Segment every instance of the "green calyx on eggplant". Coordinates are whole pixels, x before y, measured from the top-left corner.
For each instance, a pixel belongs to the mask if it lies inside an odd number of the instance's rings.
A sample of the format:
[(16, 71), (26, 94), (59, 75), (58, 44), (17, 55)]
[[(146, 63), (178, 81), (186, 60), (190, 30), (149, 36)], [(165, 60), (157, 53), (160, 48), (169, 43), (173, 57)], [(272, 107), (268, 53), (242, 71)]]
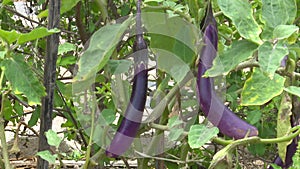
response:
[(148, 54), (147, 45), (143, 38), (141, 22), (141, 0), (138, 0), (137, 4), (136, 27), (137, 35), (136, 33), (135, 41), (133, 46), (134, 56), (134, 75), (132, 92), (130, 97), (130, 101), (128, 105), (123, 118), (120, 125), (109, 146), (106, 150), (106, 155), (109, 157), (116, 158), (126, 152), (132, 143), (137, 133), (141, 123), (146, 101), (147, 93), (148, 72), (147, 67)]
[(219, 128), (220, 132), (227, 136), (232, 137), (236, 139), (240, 139), (246, 137), (257, 136), (258, 132), (257, 128), (249, 124), (243, 120), (239, 118), (236, 114), (227, 108), (221, 101), (216, 94), (213, 87), (214, 85), (213, 78), (206, 78), (202, 77), (207, 69), (211, 67), (217, 53), (218, 40), (218, 36), (217, 25), (215, 19), (213, 16), (212, 8), (210, 4), (207, 8), (207, 12), (204, 23), (202, 23), (204, 33), (203, 34), (203, 39), (204, 45), (201, 50), (200, 59), (198, 66), (197, 84), (198, 94), (200, 106), (204, 114), (211, 123)]

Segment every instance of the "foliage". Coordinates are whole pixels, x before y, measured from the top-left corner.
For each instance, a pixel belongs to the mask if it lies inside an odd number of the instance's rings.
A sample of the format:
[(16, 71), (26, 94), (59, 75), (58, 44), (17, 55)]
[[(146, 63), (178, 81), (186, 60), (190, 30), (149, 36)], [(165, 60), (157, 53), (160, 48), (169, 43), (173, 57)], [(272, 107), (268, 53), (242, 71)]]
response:
[[(299, 116), (296, 105), (300, 104), (300, 38), (299, 34), (300, 18), (299, 1), (293, 0), (276, 1), (272, 0), (233, 0), (211, 0), (219, 32), (218, 57), (214, 60), (212, 68), (205, 73), (205, 77), (214, 77), (217, 93), (224, 99), (224, 103), (240, 117), (259, 129), (259, 138), (235, 141), (218, 133), (218, 129), (205, 120), (199, 107), (196, 93), (196, 69), (198, 61), (197, 57), (202, 45), (200, 27), (201, 22), (204, 17), (208, 1), (182, 0), (143, 0), (142, 19), (145, 30), (144, 35), (149, 47), (149, 78), (147, 103), (143, 121), (133, 145), (124, 155), (123, 161), (135, 159), (142, 168), (154, 167), (156, 162), (169, 168), (188, 167), (218, 168), (218, 166), (243, 165), (248, 156), (258, 157), (266, 161), (273, 161), (275, 151), (284, 159), (286, 148), (299, 129), (294, 131), (289, 120)], [(133, 66), (132, 59), (136, 56), (132, 51), (135, 29), (136, 2), (132, 0), (127, 1), (97, 0), (93, 1), (83, 0), (62, 0), (60, 29), (47, 30), (48, 4), (43, 0), (27, 1), (37, 15), (37, 23), (32, 22), (31, 15), (18, 17), (12, 0), (2, 0), (0, 7), (0, 29), (1, 103), (0, 121), (20, 122), (25, 114), (24, 107), (30, 107), (33, 111), (29, 113), (31, 120), (24, 122), (31, 127), (39, 124), (41, 100), (46, 94), (43, 84), (44, 57), (46, 53), (46, 37), (54, 33), (60, 33), (60, 44), (58, 54), (56, 86), (54, 97), (54, 116), (61, 116), (67, 120), (62, 124), (65, 138), (81, 143), (81, 149), (72, 154), (64, 156), (58, 152), (54, 155), (48, 151), (36, 154), (53, 163), (58, 159), (72, 157), (77, 160), (90, 152), (91, 158), (88, 162), (90, 169), (94, 165), (105, 166), (116, 160), (105, 156), (104, 150), (110, 142), (123, 117), (132, 88)], [(49, 143), (57, 148), (61, 140), (52, 130), (46, 134)], [(294, 161), (300, 161), (295, 154)], [(24, 20), (32, 24), (25, 25)], [(92, 148), (91, 152), (85, 150)], [(283, 140), (279, 142), (275, 138)], [(98, 165), (93, 161), (99, 161)], [(247, 147), (246, 152), (243, 146)]]

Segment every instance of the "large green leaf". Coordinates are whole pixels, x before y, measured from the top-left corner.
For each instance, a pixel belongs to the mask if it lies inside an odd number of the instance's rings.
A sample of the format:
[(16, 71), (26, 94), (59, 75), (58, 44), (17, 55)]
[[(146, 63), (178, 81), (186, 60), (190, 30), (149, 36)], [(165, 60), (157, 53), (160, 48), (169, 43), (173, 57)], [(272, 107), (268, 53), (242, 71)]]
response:
[(274, 78), (272, 79), (271, 79), (262, 72), (261, 73), (260, 69), (254, 68), (254, 70), (252, 76), (248, 79), (245, 82), (241, 96), (241, 105), (245, 106), (252, 105), (262, 105), (266, 103), (274, 97), (279, 95), (282, 93), (284, 86), (285, 78), (279, 75), (275, 74)]
[(191, 126), (190, 130), (188, 134), (188, 144), (189, 144), (191, 148), (199, 148), (202, 146), (219, 133), (219, 131), (217, 127), (213, 127), (209, 128), (207, 126), (203, 125), (197, 125), (199, 124)]
[[(196, 39), (199, 37), (198, 32), (196, 27), (183, 19), (179, 17), (172, 17), (170, 18), (165, 16), (165, 14), (161, 14), (159, 13), (152, 16), (150, 15), (154, 13), (150, 13), (145, 21), (146, 28), (148, 32), (151, 37), (151, 41), (150, 46), (157, 55), (160, 55), (159, 51), (165, 50), (168, 51), (185, 62), (186, 64), (190, 64), (194, 62), (196, 56), (197, 50), (195, 43), (200, 39)], [(153, 22), (152, 17), (162, 17), (166, 19), (159, 22)], [(160, 50), (154, 50), (158, 48)]]
[(89, 47), (83, 54), (80, 58), (78, 64), (79, 69), (74, 79), (74, 83), (73, 88), (74, 92), (81, 91), (88, 88), (94, 81), (95, 74), (105, 66), (109, 59), (116, 46), (119, 42), (123, 34), (128, 27), (132, 20), (131, 21), (131, 17), (121, 24), (116, 24), (104, 26), (92, 35)]
[(19, 38), (18, 39), (18, 44), (22, 44), (26, 42), (34, 40), (45, 37), (52, 34), (60, 32), (60, 30), (56, 29), (52, 29), (48, 30), (48, 29), (44, 27), (41, 27), (34, 29), (30, 32), (29, 33), (21, 34)]
[(218, 3), (220, 8), (226, 16), (230, 18), (233, 22), (241, 36), (247, 39), (257, 43), (261, 43), (261, 40), (259, 36), (261, 32), (261, 30), (259, 26), (253, 17), (251, 7), (248, 1), (244, 0), (233, 0), (235, 1), (229, 0), (218, 0)]
[(258, 52), (258, 57), (261, 70), (267, 73), (270, 78), (273, 78), (275, 72), (280, 65), (282, 60), (289, 52), (287, 48), (283, 43), (278, 43), (274, 45), (273, 46), (271, 42), (266, 41), (259, 47)]
[(40, 82), (37, 77), (30, 68), (30, 66), (24, 61), (24, 57), (20, 56), (13, 56), (15, 57), (8, 58), (4, 60), (1, 64), (1, 68), (5, 71), (5, 75), (6, 77), (10, 82), (12, 86), (13, 91), (15, 94), (19, 94), (23, 93), (27, 98), (28, 100), (28, 104), (31, 105), (40, 104), (41, 102), (41, 98), (46, 95), (45, 89), (43, 85)]
[[(62, 0), (61, 3), (60, 13), (62, 14), (71, 10), (80, 0)], [(37, 16), (40, 18), (47, 17), (49, 12), (49, 10), (47, 9), (43, 11)]]
[(10, 44), (14, 42), (19, 38), (20, 34), (21, 33), (16, 32), (15, 30), (9, 31), (7, 31), (0, 29), (0, 38), (4, 40), (5, 41)]
[[(289, 131), (291, 128), (290, 117), (292, 113), (292, 105), (290, 96), (286, 93), (284, 92), (282, 96), (282, 98), (280, 106), (278, 111), (277, 122), (277, 137), (282, 137), (286, 135)], [(285, 161), (286, 155), (287, 147), (290, 143), (290, 141), (286, 141), (286, 142), (277, 143), (278, 148), (278, 152), (281, 159), (283, 159), (283, 161)]]
[(246, 40), (242, 40), (240, 41), (234, 41), (231, 47), (226, 50), (218, 57), (214, 60), (212, 68), (206, 71), (205, 75), (208, 76), (213, 77), (221, 75), (225, 75), (227, 74), (233, 69), (241, 62), (249, 58), (257, 48), (258, 47), (257, 45)]
[(276, 39), (284, 39), (290, 37), (291, 35), (299, 30), (299, 27), (295, 25), (279, 25), (277, 26), (276, 26), (273, 32), (273, 38)]
[(265, 22), (268, 27), (274, 28), (279, 25), (292, 24), (296, 16), (297, 8), (297, 6), (295, 0), (262, 0), (262, 18)]

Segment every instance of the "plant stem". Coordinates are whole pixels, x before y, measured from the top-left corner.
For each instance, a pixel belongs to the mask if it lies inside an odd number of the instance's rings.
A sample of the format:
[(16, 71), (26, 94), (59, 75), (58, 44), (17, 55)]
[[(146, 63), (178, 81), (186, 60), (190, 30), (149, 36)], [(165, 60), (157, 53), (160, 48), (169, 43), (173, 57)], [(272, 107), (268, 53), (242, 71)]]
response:
[[(1, 104), (0, 117), (0, 137), (2, 148), (2, 155), (4, 160), (4, 164), (6, 169), (11, 169), (11, 165), (10, 165), (8, 149), (6, 142), (5, 130), (4, 125), (4, 117), (3, 106), (5, 94), (3, 93), (1, 94), (2, 100)], [(2, 84), (4, 76), (4, 71), (2, 70), (0, 78), (0, 91), (2, 91)], [(1, 158), (0, 160), (2, 160)]]
[[(259, 137), (250, 137), (238, 140), (225, 140), (221, 138), (216, 137), (211, 140), (214, 142), (225, 146), (229, 144), (240, 144), (246, 142), (250, 143), (254, 141), (260, 143), (267, 144), (271, 144), (283, 142), (289, 141), (296, 137), (300, 134), (300, 126), (296, 126), (291, 129), (292, 130), (290, 131), (294, 133), (281, 137), (268, 139), (264, 139)], [(170, 130), (168, 126), (153, 123), (149, 123), (150, 127), (157, 129), (168, 131)], [(185, 132), (181, 135), (186, 136), (187, 136), (189, 132)]]
[(94, 128), (95, 123), (95, 119), (96, 107), (96, 100), (94, 96), (92, 99), (92, 103), (91, 120), (91, 129), (90, 133), (89, 142), (87, 148), (86, 155), (85, 159), (86, 157), (85, 165), (84, 163), (83, 169), (88, 169), (89, 164), (91, 155), (91, 151), (93, 140), (94, 135), (94, 131), (95, 127)]

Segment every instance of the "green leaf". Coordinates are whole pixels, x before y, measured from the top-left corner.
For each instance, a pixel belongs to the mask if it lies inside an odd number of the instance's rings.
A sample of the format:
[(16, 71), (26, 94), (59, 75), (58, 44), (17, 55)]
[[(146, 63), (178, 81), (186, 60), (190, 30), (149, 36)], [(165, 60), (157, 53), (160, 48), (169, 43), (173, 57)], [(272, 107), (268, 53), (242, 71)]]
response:
[(280, 65), (282, 60), (289, 52), (287, 47), (282, 43), (278, 43), (273, 46), (270, 42), (266, 41), (259, 47), (258, 52), (258, 58), (261, 70), (264, 72), (266, 72), (270, 78), (274, 78), (273, 77), (277, 69)]
[(261, 32), (261, 30), (259, 26), (253, 17), (252, 12), (253, 14), (253, 12), (250, 5), (248, 1), (244, 0), (236, 0), (232, 1), (228, 0), (218, 0), (218, 4), (220, 8), (223, 12), (225, 16), (229, 17), (233, 22), (241, 36), (249, 40), (259, 44), (261, 43), (261, 40), (259, 36)]
[(263, 144), (258, 143), (254, 144), (250, 144), (248, 148), (249, 151), (254, 155), (259, 156), (263, 156), (266, 151), (266, 146)]
[(108, 66), (112, 74), (121, 74), (127, 72), (128, 72), (129, 69), (132, 64), (132, 61), (126, 60), (109, 60), (108, 62)]
[(285, 91), (289, 93), (297, 96), (300, 97), (300, 87), (292, 86), (288, 86), (290, 87), (284, 88)]
[(7, 52), (5, 51), (0, 51), (0, 59), (4, 59), (5, 56)]
[(168, 137), (171, 141), (175, 141), (179, 139), (182, 134), (184, 133), (184, 129), (182, 128), (173, 128), (169, 130), (171, 131), (170, 132), (168, 136)]
[(69, 56), (62, 56), (58, 57), (57, 64), (57, 65), (65, 67), (69, 65), (72, 65), (76, 63), (77, 59), (75, 56), (71, 55)]
[[(64, 13), (69, 11), (81, 0), (62, 0), (61, 3), (60, 14), (64, 14)], [(39, 19), (40, 18), (47, 17), (49, 12), (47, 8), (46, 10), (45, 10), (38, 14)]]
[(167, 125), (169, 128), (172, 128), (181, 124), (183, 124), (183, 121), (178, 117), (180, 116), (171, 116), (173, 117), (169, 118)]
[(275, 169), (281, 169), (283, 168), (275, 164), (271, 164), (271, 166)]
[(4, 60), (1, 64), (1, 68), (5, 71), (5, 75), (6, 77), (10, 82), (12, 86), (13, 91), (16, 95), (22, 93), (27, 97), (29, 106), (30, 105), (41, 104), (41, 98), (46, 95), (45, 89), (43, 85), (40, 82), (37, 77), (30, 68), (30, 66), (24, 61), (24, 57), (20, 56), (13, 56), (15, 57), (8, 58)]
[(192, 149), (199, 148), (202, 146), (219, 133), (219, 131), (217, 127), (213, 127), (209, 128), (204, 125), (197, 125), (199, 124), (191, 126), (190, 130), (188, 134), (188, 143)]
[(48, 29), (44, 27), (41, 27), (34, 29), (30, 32), (29, 33), (21, 34), (19, 38), (18, 39), (18, 44), (22, 44), (26, 42), (34, 40), (48, 36), (52, 34), (60, 32), (60, 30), (56, 29), (52, 29), (48, 30)]
[(4, 40), (5, 41), (10, 44), (14, 42), (19, 38), (20, 34), (21, 33), (16, 32), (15, 30), (9, 31), (7, 31), (0, 29), (0, 38)]
[(156, 54), (158, 54), (157, 57), (157, 68), (171, 75), (172, 79), (173, 77), (175, 81), (178, 82), (182, 81), (187, 74), (190, 70), (190, 66), (178, 57), (172, 53), (166, 50), (160, 49), (154, 49)]
[(252, 76), (248, 79), (246, 81), (243, 88), (241, 96), (241, 105), (245, 106), (254, 105), (262, 105), (266, 103), (274, 97), (279, 95), (282, 93), (284, 86), (285, 78), (279, 75), (275, 74), (274, 78), (270, 79), (269, 77), (264, 75), (260, 70), (261, 69), (254, 68), (254, 70)]
[(116, 114), (114, 110), (110, 109), (104, 109), (100, 114), (100, 122), (101, 124), (105, 124), (109, 125), (109, 124), (113, 123), (116, 118)]
[(52, 146), (56, 146), (54, 147), (58, 148), (63, 139), (57, 135), (57, 133), (50, 129), (50, 131), (49, 129), (46, 133), (45, 131), (45, 135), (47, 139), (48, 144)]
[(260, 121), (262, 114), (262, 112), (260, 111), (250, 111), (248, 112), (247, 113), (247, 121), (251, 124), (253, 125)]
[[(165, 50), (164, 54), (168, 52), (174, 56), (181, 60), (188, 65), (192, 64), (196, 57), (197, 50), (195, 44), (198, 40), (199, 35), (197, 33), (198, 31), (196, 27), (180, 17), (169, 17), (164, 14), (158, 14), (150, 13), (144, 15), (148, 16), (144, 20), (146, 28), (151, 38), (150, 48), (158, 55), (160, 55), (160, 51)], [(157, 16), (158, 17), (161, 17), (165, 20), (158, 20)]]
[(52, 155), (48, 150), (43, 150), (45, 151), (41, 151), (36, 154), (37, 155), (41, 157), (43, 159), (47, 161), (51, 164), (54, 164), (57, 157), (57, 155), (56, 154)]
[[(291, 128), (290, 117), (292, 114), (292, 105), (290, 96), (286, 93), (284, 92), (282, 96), (281, 103), (278, 111), (277, 122), (277, 137), (282, 137), (286, 135), (287, 134)], [(287, 149), (287, 147), (290, 143), (290, 141), (286, 141), (288, 142), (283, 142), (277, 143), (279, 156), (283, 161), (285, 161)]]
[(240, 63), (245, 60), (252, 56), (253, 52), (257, 49), (257, 45), (246, 40), (243, 40), (239, 41), (234, 41), (231, 47), (227, 49), (218, 57), (213, 61), (213, 65), (210, 69), (206, 71), (205, 76), (213, 77), (221, 75), (226, 75)]
[(28, 124), (31, 128), (32, 127), (37, 124), (37, 122), (40, 117), (40, 113), (41, 111), (40, 106), (37, 106), (31, 116), (29, 122), (28, 120)]
[(300, 169), (300, 141), (298, 141), (297, 151), (296, 152), (293, 156), (292, 158), (293, 162), (293, 165), (289, 168), (292, 169)]
[(59, 44), (58, 51), (58, 55), (60, 55), (66, 53), (70, 51), (74, 51), (76, 48), (76, 46), (74, 44), (66, 42), (67, 43), (64, 43), (60, 45)]
[(5, 5), (13, 1), (11, 0), (3, 0), (2, 3), (2, 5)]
[(10, 121), (8, 120), (12, 120), (11, 118), (13, 114), (13, 109), (11, 101), (6, 97), (4, 97), (2, 102), (3, 104), (3, 110), (2, 110), (4, 114), (2, 115), (4, 115), (4, 119)]
[(78, 65), (79, 69), (74, 79), (73, 90), (75, 93), (83, 90), (88, 88), (92, 84), (94, 80), (95, 74), (105, 66), (109, 59), (116, 46), (119, 42), (123, 34), (128, 27), (132, 20), (131, 17), (121, 24), (107, 25), (103, 27), (96, 32), (92, 35), (89, 47), (80, 58)]
[(262, 0), (262, 18), (265, 22), (268, 27), (274, 28), (279, 25), (292, 24), (295, 19), (297, 10), (297, 6), (295, 0)]
[(299, 27), (295, 25), (279, 25), (275, 27), (273, 34), (273, 38), (276, 39), (283, 39), (288, 38), (294, 33), (298, 31), (299, 31)]

